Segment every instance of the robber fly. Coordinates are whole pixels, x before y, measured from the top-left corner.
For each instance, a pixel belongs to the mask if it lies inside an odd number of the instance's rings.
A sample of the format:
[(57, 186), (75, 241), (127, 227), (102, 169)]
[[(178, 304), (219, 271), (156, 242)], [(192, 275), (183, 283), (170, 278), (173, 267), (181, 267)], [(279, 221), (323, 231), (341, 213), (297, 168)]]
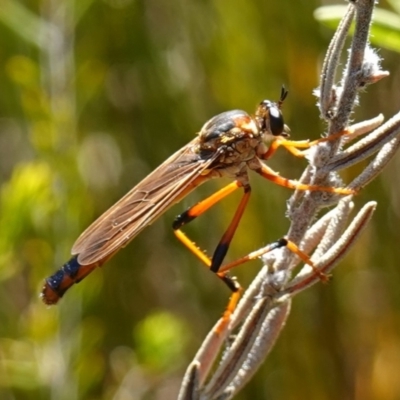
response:
[[(319, 187), (307, 185), (281, 177), (260, 160), (270, 158), (273, 152), (266, 143), (280, 138), (282, 144), (289, 135), (289, 129), (284, 123), (281, 107), (288, 93), (283, 87), (278, 103), (266, 100), (260, 103), (253, 117), (244, 111), (236, 110), (221, 113), (206, 122), (196, 137), (185, 146), (179, 150), (145, 178), (85, 230), (76, 241), (72, 248), (73, 257), (45, 281), (41, 296), (45, 304), (55, 304), (73, 284), (79, 282), (97, 267), (101, 266), (145, 228), (152, 223), (171, 206), (184, 198), (190, 192), (201, 184), (211, 179), (223, 177), (231, 178), (233, 182), (209, 197), (190, 208), (176, 218), (172, 226), (176, 236), (235, 292), (240, 288), (237, 282), (225, 272), (219, 272), (222, 263), (249, 198), (251, 189), (247, 171), (252, 170), (269, 180), (288, 188), (304, 190), (323, 190), (348, 194), (345, 189)], [(232, 221), (217, 247), (211, 259), (195, 246), (181, 230), (182, 226), (191, 221), (226, 196), (239, 188), (243, 188), (244, 194)], [(275, 247), (287, 246), (288, 241), (283, 239), (275, 243)], [(294, 142), (287, 141), (291, 147)]]

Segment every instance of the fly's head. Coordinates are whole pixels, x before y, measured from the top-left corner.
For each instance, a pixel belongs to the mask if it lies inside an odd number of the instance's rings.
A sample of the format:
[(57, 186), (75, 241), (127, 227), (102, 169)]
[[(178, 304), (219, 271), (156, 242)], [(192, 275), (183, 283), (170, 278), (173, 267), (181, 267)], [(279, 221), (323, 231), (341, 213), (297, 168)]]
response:
[(255, 116), (255, 120), (259, 128), (261, 135), (266, 139), (272, 139), (278, 136), (285, 137), (289, 137), (290, 130), (286, 124), (285, 126), (283, 115), (281, 109), (283, 102), (287, 96), (288, 92), (285, 88), (282, 88), (280, 99), (278, 102), (273, 102), (269, 100), (265, 100), (260, 103), (256, 111)]

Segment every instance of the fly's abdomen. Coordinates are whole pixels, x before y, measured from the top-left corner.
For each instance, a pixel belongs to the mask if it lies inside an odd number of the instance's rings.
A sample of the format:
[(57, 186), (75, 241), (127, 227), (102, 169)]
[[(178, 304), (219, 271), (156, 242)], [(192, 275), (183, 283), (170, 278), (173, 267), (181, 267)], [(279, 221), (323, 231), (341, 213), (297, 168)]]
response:
[(59, 300), (72, 285), (79, 282), (96, 268), (99, 264), (82, 265), (77, 261), (78, 256), (74, 256), (55, 273), (45, 280), (45, 284), (42, 290), (41, 297), (44, 303), (48, 305), (56, 304)]

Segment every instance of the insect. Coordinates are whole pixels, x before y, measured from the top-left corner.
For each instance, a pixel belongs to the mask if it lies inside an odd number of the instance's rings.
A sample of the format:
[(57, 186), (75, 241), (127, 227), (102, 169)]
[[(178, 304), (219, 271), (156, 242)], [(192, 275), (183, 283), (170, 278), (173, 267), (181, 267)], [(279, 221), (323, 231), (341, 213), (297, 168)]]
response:
[[(312, 142), (287, 140), (289, 129), (284, 123), (281, 107), (288, 93), (283, 87), (278, 103), (266, 100), (260, 103), (253, 117), (241, 110), (228, 111), (215, 116), (205, 123), (196, 137), (169, 158), (145, 178), (85, 230), (76, 241), (72, 248), (73, 257), (56, 272), (46, 279), (41, 295), (43, 302), (49, 305), (57, 303), (69, 288), (83, 279), (95, 269), (103, 264), (168, 209), (201, 184), (211, 179), (222, 177), (232, 178), (232, 182), (211, 196), (189, 208), (174, 220), (173, 229), (176, 236), (186, 246), (235, 293), (241, 290), (237, 281), (228, 275), (229, 263), (222, 273), (220, 269), (234, 234), (248, 202), (251, 190), (247, 171), (252, 170), (274, 183), (291, 189), (310, 190), (320, 190), (344, 194), (352, 194), (350, 189), (306, 185), (280, 176), (262, 162), (272, 156), (278, 146), (283, 146), (290, 150), (309, 146)], [(231, 222), (211, 258), (205, 255), (180, 229), (222, 199), (239, 188), (243, 189), (244, 193)], [(284, 238), (271, 244), (271, 249), (286, 246), (310, 264), (308, 257), (298, 249), (295, 245)], [(273, 145), (267, 146), (269, 140)]]

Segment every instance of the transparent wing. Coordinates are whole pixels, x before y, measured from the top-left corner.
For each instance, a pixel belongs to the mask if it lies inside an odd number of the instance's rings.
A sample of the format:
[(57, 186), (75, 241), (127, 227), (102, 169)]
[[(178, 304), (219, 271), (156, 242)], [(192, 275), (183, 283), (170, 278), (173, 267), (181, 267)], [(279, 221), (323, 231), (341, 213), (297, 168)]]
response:
[(128, 243), (143, 229), (150, 224), (170, 207), (202, 182), (206, 176), (204, 172), (216, 158), (217, 154), (207, 159), (203, 159), (192, 150), (198, 138), (196, 138), (169, 158), (160, 166), (143, 180), (101, 216), (81, 234), (73, 246), (71, 254), (78, 255), (78, 261), (82, 266), (100, 262)]

